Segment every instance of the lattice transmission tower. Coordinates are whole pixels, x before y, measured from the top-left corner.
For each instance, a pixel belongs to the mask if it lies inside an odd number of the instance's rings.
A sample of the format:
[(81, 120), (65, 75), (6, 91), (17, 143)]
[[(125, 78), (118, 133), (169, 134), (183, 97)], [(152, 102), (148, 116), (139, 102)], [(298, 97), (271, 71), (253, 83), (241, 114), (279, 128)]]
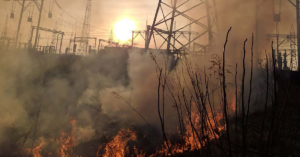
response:
[[(57, 50), (58, 46), (57, 46), (59, 39), (59, 34), (54, 32), (52, 33), (51, 46), (55, 46)], [(59, 29), (62, 25), (63, 18), (62, 13), (60, 17), (57, 21), (56, 19), (54, 30), (58, 31)]]
[[(214, 38), (218, 31), (218, 18), (216, 8), (216, 4), (215, 0), (159, 0), (152, 25), (147, 25), (146, 44), (146, 50), (153, 46), (153, 42), (157, 48), (167, 49), (168, 52), (186, 52), (191, 51), (190, 45), (193, 44), (200, 48), (200, 49), (196, 51), (203, 52), (207, 52), (214, 44)], [(176, 29), (174, 26), (176, 22)]]
[(89, 42), (88, 44), (88, 39), (90, 36), (90, 29), (91, 17), (92, 1), (93, 0), (87, 0), (87, 4), (86, 8), (84, 21), (82, 30), (81, 34), (82, 40), (78, 41), (80, 42), (80, 46), (81, 52), (86, 53), (87, 55), (88, 48)]

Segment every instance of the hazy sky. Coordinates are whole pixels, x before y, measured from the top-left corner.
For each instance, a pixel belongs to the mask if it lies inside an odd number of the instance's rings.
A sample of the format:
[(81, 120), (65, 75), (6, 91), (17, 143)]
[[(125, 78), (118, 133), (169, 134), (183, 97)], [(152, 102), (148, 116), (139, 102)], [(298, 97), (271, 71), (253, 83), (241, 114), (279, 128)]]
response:
[[(93, 0), (92, 4), (91, 36), (97, 36), (98, 38), (102, 38), (107, 39), (111, 30), (116, 22), (126, 17), (131, 19), (135, 21), (136, 25), (136, 29), (141, 30), (145, 30), (146, 20), (152, 21), (152, 19), (147, 17), (152, 17), (154, 13), (157, 6), (157, 1), (153, 0)], [(82, 28), (87, 0), (57, 0), (57, 1), (63, 9), (65, 13), (61, 10), (55, 5), (53, 11), (53, 18), (49, 20), (48, 15), (50, 3), (54, 0), (45, 0), (44, 11), (43, 13), (41, 27), (52, 28), (52, 30), (55, 26), (56, 21), (62, 17), (62, 22), (59, 26), (59, 30), (66, 32), (65, 41), (71, 33), (75, 31), (77, 24), (77, 32), (80, 33)], [(18, 22), (20, 10), (21, 8), (19, 4), (15, 3), (15, 8), (12, 2), (8, 2), (0, 1), (0, 30), (2, 31), (6, 17), (6, 15), (9, 15), (13, 7), (15, 14), (15, 19), (8, 19), (8, 26), (9, 28), (8, 33), (11, 37), (15, 36), (16, 30), (16, 26)], [(31, 7), (33, 8), (29, 8), (25, 11), (22, 23), (22, 42), (28, 41), (29, 36), (31, 23), (27, 22), (27, 19), (29, 15), (29, 11), (34, 8), (33, 21), (33, 25), (35, 26), (37, 22), (38, 16), (38, 12), (36, 7)], [(48, 35), (44, 35), (44, 38), (51, 38), (51, 33)], [(68, 14), (72, 15), (71, 18)]]
[[(90, 36), (103, 39), (107, 39), (114, 24), (125, 17), (135, 21), (137, 31), (138, 30), (145, 30), (146, 21), (148, 20), (148, 24), (151, 24), (156, 10), (158, 0), (93, 0)], [(62, 31), (66, 34), (64, 38), (63, 47), (67, 47), (72, 33), (77, 32), (77, 36), (81, 34), (87, 0), (57, 0), (63, 10), (54, 5), (53, 14), (54, 14), (52, 19), (47, 18), (50, 6), (52, 0), (45, 0), (44, 10), (43, 12), (41, 26), (47, 28), (54, 29), (56, 21), (63, 21), (57, 25), (57, 29)], [(219, 21), (223, 28), (222, 32), (225, 32), (231, 26), (237, 29), (235, 31), (242, 39), (254, 32), (255, 20), (254, 21), (255, 5), (254, 0), (219, 0), (218, 3)], [(12, 7), (13, 2), (8, 2), (1, 0), (0, 3), (0, 32), (2, 32), (6, 16), (10, 14), (11, 10), (14, 10), (16, 18), (8, 20), (8, 33), (9, 37), (15, 37), (20, 11), (20, 5), (15, 2), (15, 7)], [(265, 4), (261, 7), (259, 14), (260, 22), (260, 29), (263, 39), (266, 39), (265, 34), (274, 32), (275, 25), (273, 21), (273, 0), (267, 0)], [(38, 12), (36, 7), (33, 6), (25, 11), (21, 29), (21, 42), (27, 42), (30, 36), (31, 25), (37, 26)], [(286, 1), (282, 1), (282, 21), (279, 28), (283, 29), (282, 33), (289, 33), (292, 24), (294, 23), (295, 19), (294, 7)], [(48, 45), (51, 43), (52, 33), (46, 33), (41, 35), (40, 40), (44, 45)], [(196, 18), (202, 17), (205, 13), (205, 9), (197, 8), (190, 16)], [(34, 9), (33, 19), (32, 23), (27, 22), (30, 9)], [(199, 0), (190, 0), (187, 8), (200, 2)], [(177, 20), (177, 28), (181, 27), (182, 20)], [(141, 38), (138, 46), (143, 46), (143, 42), (142, 42)], [(195, 28), (192, 30), (202, 32)], [(172, 0), (165, 0), (164, 1), (169, 2)], [(179, 3), (184, 0), (178, 0)]]

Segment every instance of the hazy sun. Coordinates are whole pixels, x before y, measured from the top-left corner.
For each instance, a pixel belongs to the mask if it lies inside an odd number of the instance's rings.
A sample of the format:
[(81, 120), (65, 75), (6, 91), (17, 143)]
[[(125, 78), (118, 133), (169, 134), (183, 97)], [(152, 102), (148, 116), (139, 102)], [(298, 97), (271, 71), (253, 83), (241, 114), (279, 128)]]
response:
[(135, 30), (135, 25), (134, 21), (133, 21), (129, 19), (125, 18), (115, 24), (114, 29), (115, 37), (120, 40), (123, 41), (127, 41), (127, 40), (132, 38), (132, 31)]

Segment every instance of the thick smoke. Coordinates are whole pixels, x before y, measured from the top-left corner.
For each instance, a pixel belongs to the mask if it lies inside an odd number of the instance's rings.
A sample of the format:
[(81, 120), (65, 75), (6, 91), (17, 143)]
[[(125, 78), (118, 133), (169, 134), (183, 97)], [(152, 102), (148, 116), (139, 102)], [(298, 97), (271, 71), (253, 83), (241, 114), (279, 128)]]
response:
[[(149, 124), (154, 128), (159, 126), (158, 116), (156, 108), (158, 75), (157, 76), (155, 62), (149, 57), (149, 53), (146, 53), (140, 50), (131, 50), (127, 54), (127, 50), (120, 49), (118, 52), (102, 53), (98, 55), (88, 57), (68, 56), (60, 56), (48, 54), (38, 54), (26, 52), (13, 52), (3, 51), (1, 61), (1, 74), (0, 79), (1, 87), (0, 91), (1, 103), (0, 144), (3, 155), (14, 153), (22, 146), (26, 134), (28, 134), (24, 148), (30, 148), (32, 140), (35, 136), (35, 145), (39, 143), (38, 137), (43, 137), (47, 140), (54, 139), (59, 139), (61, 131), (69, 132), (71, 128), (70, 120), (71, 116), (77, 119), (77, 128), (75, 136), (77, 145), (97, 138), (96, 133), (101, 136), (104, 132), (113, 129), (112, 125), (116, 125), (120, 127), (141, 125), (141, 126)], [(163, 58), (161, 53), (157, 53), (159, 62), (163, 62)], [(136, 111), (136, 112), (125, 102), (127, 101)], [(122, 98), (111, 93), (118, 93)], [(142, 115), (146, 122), (138, 114)]]
[[(11, 152), (16, 150), (8, 148), (21, 146), (26, 134), (30, 132), (28, 138), (44, 136), (51, 139), (59, 138), (61, 131), (69, 131), (70, 127), (70, 117), (77, 118), (78, 132), (77, 142), (85, 142), (91, 139), (95, 135), (94, 118), (98, 113), (89, 108), (88, 105), (97, 107), (101, 110), (100, 101), (98, 97), (99, 91), (104, 89), (122, 85), (126, 86), (128, 83), (126, 56), (121, 53), (116, 53), (113, 55), (99, 55), (95, 57), (59, 56), (49, 54), (44, 55), (24, 52), (16, 52), (2, 51), (1, 65), (0, 87), (1, 106), (0, 137), (1, 153)], [(29, 146), (26, 142), (24, 147)], [(33, 125), (37, 121), (39, 122)]]

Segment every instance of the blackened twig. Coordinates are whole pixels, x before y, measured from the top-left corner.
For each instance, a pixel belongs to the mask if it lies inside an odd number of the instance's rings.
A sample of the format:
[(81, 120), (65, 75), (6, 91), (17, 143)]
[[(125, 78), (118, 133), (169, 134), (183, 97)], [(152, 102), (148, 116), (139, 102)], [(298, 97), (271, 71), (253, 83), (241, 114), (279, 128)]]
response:
[(229, 130), (229, 125), (227, 111), (227, 99), (226, 90), (225, 69), (225, 58), (226, 46), (228, 41), (228, 37), (231, 30), (231, 26), (227, 33), (226, 40), (224, 45), (223, 54), (223, 89), (224, 101), (223, 99), (224, 107), (223, 105), (225, 119), (226, 123), (226, 127), (227, 137), (229, 149), (229, 155), (230, 157), (232, 156), (231, 147), (230, 137)]
[(247, 40), (247, 38), (244, 42), (244, 48), (243, 46), (244, 51), (243, 62), (243, 71), (242, 86), (242, 96), (241, 94), (242, 100), (242, 132), (243, 148), (243, 157), (247, 156), (246, 155), (246, 142), (245, 127), (245, 104), (244, 100), (245, 84), (245, 71), (246, 73), (245, 64), (246, 49), (245, 47)]

